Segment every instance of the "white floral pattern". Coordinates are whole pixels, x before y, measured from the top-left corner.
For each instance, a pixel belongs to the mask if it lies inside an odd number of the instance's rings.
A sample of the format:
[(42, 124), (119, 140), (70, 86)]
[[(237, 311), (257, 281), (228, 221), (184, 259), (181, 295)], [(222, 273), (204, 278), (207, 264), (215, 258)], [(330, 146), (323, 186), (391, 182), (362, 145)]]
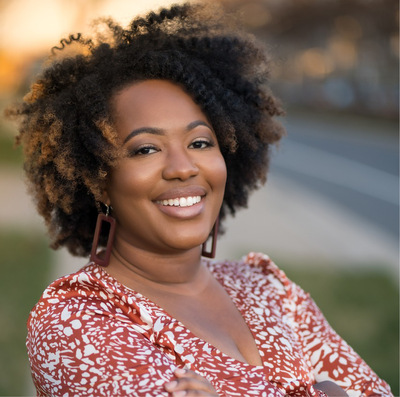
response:
[(99, 266), (92, 263), (75, 273), (56, 280), (45, 291), (29, 317), (27, 344), (33, 379), (39, 396), (121, 396), (125, 395), (145, 397), (156, 396), (168, 396), (163, 385), (173, 378), (174, 368), (184, 367), (194, 370), (209, 380), (221, 396), (240, 397), (326, 396), (312, 386), (317, 382), (331, 379), (345, 389), (350, 396), (392, 396), (390, 389), (331, 328), (307, 293), (289, 280), (266, 255), (249, 253), (243, 260), (235, 262), (217, 262), (204, 260), (209, 269), (225, 289), (242, 315), (253, 335), (264, 366), (252, 366), (231, 358), (195, 335), (181, 323), (167, 314), (164, 310), (142, 295), (122, 285)]

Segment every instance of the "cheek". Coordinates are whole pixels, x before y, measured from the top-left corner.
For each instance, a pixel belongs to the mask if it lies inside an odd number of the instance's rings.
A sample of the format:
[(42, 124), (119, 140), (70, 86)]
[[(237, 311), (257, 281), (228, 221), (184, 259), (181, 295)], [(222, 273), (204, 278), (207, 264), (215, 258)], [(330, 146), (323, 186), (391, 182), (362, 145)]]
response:
[(210, 172), (212, 183), (214, 187), (214, 189), (219, 191), (222, 190), (222, 194), (224, 192), (227, 178), (227, 170), (225, 161), (221, 153), (219, 156), (215, 158), (215, 160), (209, 163), (210, 167)]
[(117, 205), (117, 203), (124, 199), (124, 197), (128, 196), (132, 198), (139, 196), (140, 192), (145, 192), (145, 183), (148, 178), (146, 174), (138, 172), (139, 171), (126, 164), (122, 164), (119, 168), (115, 170), (111, 173), (109, 182), (107, 188), (108, 194), (111, 200)]
[(125, 190), (129, 189), (130, 185), (131, 184), (127, 184), (128, 180), (131, 180), (131, 172), (124, 171), (124, 167), (121, 167), (113, 172), (111, 175), (109, 186), (109, 192), (110, 196), (118, 197), (118, 193), (125, 191), (123, 190)]

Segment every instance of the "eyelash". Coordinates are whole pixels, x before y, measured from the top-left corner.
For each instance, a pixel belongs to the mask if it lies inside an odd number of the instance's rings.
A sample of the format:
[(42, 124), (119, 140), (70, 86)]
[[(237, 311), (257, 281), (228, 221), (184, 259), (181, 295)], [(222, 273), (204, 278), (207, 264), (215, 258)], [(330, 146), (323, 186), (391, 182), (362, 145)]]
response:
[[(204, 144), (207, 146), (203, 147), (197, 147), (197, 149), (205, 149), (211, 147), (215, 147), (214, 142), (211, 141), (207, 139), (200, 139), (193, 141), (189, 146), (189, 147), (194, 145), (195, 144)], [(196, 149), (195, 147), (194, 149)]]
[(152, 150), (157, 151), (159, 150), (155, 147), (150, 145), (145, 145), (131, 151), (131, 156), (142, 155), (146, 155), (151, 154), (153, 153), (143, 153), (143, 151), (147, 151)]
[[(148, 152), (152, 150), (156, 152), (160, 150), (156, 147), (151, 145), (145, 145), (133, 150), (130, 152), (130, 156), (140, 156), (152, 154)], [(201, 150), (206, 149), (210, 147), (214, 147), (215, 146), (214, 142), (211, 141), (206, 139), (200, 139), (193, 141), (189, 146), (189, 148), (194, 145), (196, 144), (200, 144), (201, 146), (206, 145), (203, 147), (193, 147), (193, 149)], [(143, 152), (146, 151), (146, 153)]]

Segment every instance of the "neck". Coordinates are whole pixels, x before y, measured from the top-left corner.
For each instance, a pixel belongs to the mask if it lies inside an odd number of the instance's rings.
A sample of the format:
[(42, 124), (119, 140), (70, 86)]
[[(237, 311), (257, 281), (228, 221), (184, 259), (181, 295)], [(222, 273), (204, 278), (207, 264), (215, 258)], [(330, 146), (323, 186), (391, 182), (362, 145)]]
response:
[(150, 289), (166, 292), (170, 291), (175, 293), (188, 294), (196, 293), (199, 289), (203, 288), (206, 277), (205, 269), (201, 264), (201, 247), (196, 247), (192, 249), (175, 254), (162, 255), (152, 252), (139, 249), (130, 245), (124, 241), (115, 241), (109, 265), (106, 271), (127, 286), (140, 292), (144, 292)]

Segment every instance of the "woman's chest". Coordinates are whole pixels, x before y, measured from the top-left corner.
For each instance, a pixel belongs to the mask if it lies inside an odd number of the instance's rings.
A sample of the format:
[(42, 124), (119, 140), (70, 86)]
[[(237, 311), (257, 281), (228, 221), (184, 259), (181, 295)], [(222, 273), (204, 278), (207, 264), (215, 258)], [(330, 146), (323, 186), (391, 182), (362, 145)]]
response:
[(240, 307), (249, 310), (245, 316), (247, 328), (251, 334), (262, 364), (258, 366), (248, 364), (219, 348), (218, 343), (210, 343), (207, 339), (195, 334), (180, 322), (173, 320), (169, 325), (170, 336), (174, 341), (170, 347), (177, 365), (185, 366), (201, 374), (211, 381), (216, 388), (222, 395), (235, 396), (262, 396), (260, 390), (269, 391), (269, 396), (291, 395), (290, 389), (295, 393), (302, 390), (309, 390), (315, 382), (315, 380), (308, 357), (303, 353), (301, 346), (294, 331), (286, 319), (281, 317), (274, 310), (270, 310), (270, 316), (266, 318), (258, 318), (258, 314), (250, 307)]
[(242, 295), (229, 295), (234, 309), (226, 307), (222, 311), (220, 307), (221, 303), (216, 301), (210, 303), (209, 310), (200, 310), (191, 302), (182, 302), (186, 309), (179, 313), (181, 318), (177, 319), (178, 315), (168, 316), (163, 320), (166, 324), (159, 336), (168, 346), (176, 360), (189, 367), (214, 378), (227, 381), (243, 379), (251, 375), (255, 377), (252, 382), (260, 375), (264, 382), (270, 381), (276, 384), (287, 385), (297, 379), (302, 384), (311, 384), (315, 382), (308, 356), (304, 353), (296, 331), (296, 325), (292, 317), (283, 312), (282, 307), (276, 300), (260, 299), (256, 302), (256, 297), (250, 293)]
[(262, 361), (255, 343), (254, 336), (247, 324), (243, 316), (226, 291), (219, 284), (213, 287), (205, 290), (203, 294), (194, 296), (188, 296), (179, 300), (172, 298), (162, 300), (162, 305), (165, 310), (171, 317), (179, 322), (186, 329), (185, 333), (180, 327), (178, 338), (184, 341), (192, 338), (203, 341), (225, 355), (233, 358), (241, 362), (253, 365), (262, 365)]

